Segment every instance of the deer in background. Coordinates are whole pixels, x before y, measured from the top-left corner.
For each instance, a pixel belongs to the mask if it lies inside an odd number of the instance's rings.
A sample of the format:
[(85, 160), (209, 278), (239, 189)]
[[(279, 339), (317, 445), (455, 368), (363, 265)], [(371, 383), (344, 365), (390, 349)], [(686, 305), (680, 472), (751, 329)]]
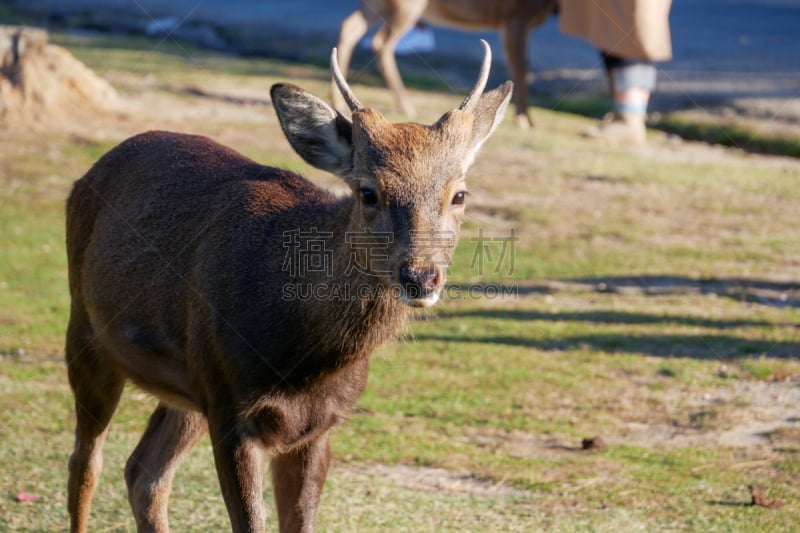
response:
[[(526, 81), (528, 66), (526, 47), (529, 32), (543, 23), (557, 9), (557, 0), (361, 0), (358, 8), (342, 22), (337, 48), (339, 52), (338, 59), (342, 72), (347, 75), (354, 48), (371, 27), (379, 22), (383, 24), (372, 39), (372, 47), (378, 59), (380, 69), (388, 86), (393, 93), (398, 107), (407, 116), (414, 117), (415, 110), (401, 78), (396, 62), (395, 49), (399, 41), (422, 18), (434, 24), (470, 30), (495, 29), (499, 31), (504, 47), (506, 61), (514, 84), (513, 100), (515, 108), (517, 124), (524, 129), (532, 125), (527, 109), (527, 85)], [(335, 107), (344, 110), (344, 103), (336, 88), (332, 87), (332, 96)]]
[[(269, 454), (280, 532), (312, 532), (330, 457), (329, 433), (349, 413), (366, 385), (370, 353), (394, 335), (414, 307), (432, 306), (440, 296), (465, 208), (465, 174), (477, 151), (501, 120), (513, 90), (510, 81), (484, 94), (491, 61), (490, 49), (484, 41), (485, 55), (478, 81), (463, 103), (431, 125), (387, 122), (376, 110), (362, 107), (340, 73), (334, 49), (331, 59), (333, 78), (352, 114), (352, 123), (320, 99), (292, 84), (274, 84), (270, 93), (283, 132), (296, 152), (311, 165), (340, 176), (353, 193), (339, 198), (291, 171), (263, 166), (205, 137), (154, 131), (129, 138), (102, 157), (74, 186), (67, 204), (67, 245), (71, 307), (66, 343), (66, 360), (76, 408), (76, 441), (69, 465), (68, 504), (72, 531), (86, 531), (91, 498), (101, 473), (103, 441), (127, 379), (160, 399), (144, 434), (126, 464), (125, 477), (130, 501), (139, 531), (167, 531), (167, 501), (178, 462), (203, 435), (209, 432), (220, 486), (234, 532), (263, 532), (266, 513), (262, 493), (265, 453)], [(301, 275), (286, 266), (286, 236), (298, 231), (311, 231), (330, 236), (325, 246), (332, 252), (330, 271), (310, 270)], [(286, 298), (285, 287), (300, 283), (316, 286), (333, 283), (350, 286), (352, 298)], [(353, 235), (388, 235), (377, 255), (347, 239)], [(364, 268), (351, 268), (354, 256)]]

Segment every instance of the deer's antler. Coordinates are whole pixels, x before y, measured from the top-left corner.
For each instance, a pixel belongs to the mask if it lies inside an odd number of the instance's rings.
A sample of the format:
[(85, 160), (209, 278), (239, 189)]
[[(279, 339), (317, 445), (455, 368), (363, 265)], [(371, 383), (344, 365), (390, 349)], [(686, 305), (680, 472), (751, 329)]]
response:
[(333, 48), (331, 55), (331, 64), (332, 76), (338, 87), (349, 108), (353, 112), (363, 109), (363, 106), (355, 96), (352, 91), (341, 72), (338, 63), (337, 48)]
[(484, 48), (484, 57), (478, 80), (476, 84), (470, 93), (461, 104), (458, 109), (461, 110), (471, 112), (475, 109), (478, 99), (485, 89), (488, 79), (491, 63), (492, 56), (490, 46), (485, 40), (481, 39), (480, 41)]

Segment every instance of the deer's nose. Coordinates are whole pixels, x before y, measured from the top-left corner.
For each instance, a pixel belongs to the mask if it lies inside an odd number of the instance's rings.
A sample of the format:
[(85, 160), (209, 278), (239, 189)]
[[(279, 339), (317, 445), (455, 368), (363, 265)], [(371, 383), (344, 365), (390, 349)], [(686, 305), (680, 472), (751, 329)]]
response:
[(408, 298), (415, 299), (425, 298), (435, 292), (438, 288), (440, 275), (438, 269), (434, 266), (427, 266), (418, 268), (406, 263), (400, 270), (399, 281)]

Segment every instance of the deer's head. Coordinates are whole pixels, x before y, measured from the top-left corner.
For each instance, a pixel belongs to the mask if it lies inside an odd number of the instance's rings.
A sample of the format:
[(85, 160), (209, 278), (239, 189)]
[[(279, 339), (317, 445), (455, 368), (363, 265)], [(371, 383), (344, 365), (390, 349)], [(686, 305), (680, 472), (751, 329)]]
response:
[(435, 304), (445, 283), (446, 269), (455, 247), (464, 212), (467, 192), (465, 175), (479, 148), (501, 121), (511, 94), (512, 84), (508, 82), (484, 94), (491, 61), (491, 52), (487, 43), (482, 40), (485, 50), (484, 60), (477, 84), (459, 107), (446, 113), (435, 123), (429, 126), (413, 123), (391, 123), (374, 109), (362, 107), (338, 70), (335, 48), (331, 57), (333, 77), (352, 112), (352, 123), (326, 103), (300, 88), (290, 84), (276, 84), (271, 89), (272, 100), (285, 135), (298, 154), (315, 167), (334, 173), (347, 182), (355, 197), (350, 223), (351, 241), (372, 273), (380, 277), (386, 286), (395, 289), (398, 297), (410, 306), (425, 307)]

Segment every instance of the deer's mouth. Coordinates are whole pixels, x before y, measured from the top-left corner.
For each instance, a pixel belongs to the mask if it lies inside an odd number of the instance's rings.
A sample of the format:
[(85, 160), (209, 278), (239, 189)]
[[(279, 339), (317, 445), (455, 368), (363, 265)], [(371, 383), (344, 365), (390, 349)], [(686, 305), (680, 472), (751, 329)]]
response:
[(424, 308), (433, 306), (439, 301), (441, 292), (438, 290), (428, 296), (415, 298), (405, 294), (400, 295), (400, 300), (407, 305), (418, 308)]
[(434, 266), (415, 267), (409, 262), (400, 268), (398, 278), (400, 292), (398, 296), (403, 303), (413, 307), (429, 307), (438, 302), (444, 282), (444, 274), (441, 268)]

